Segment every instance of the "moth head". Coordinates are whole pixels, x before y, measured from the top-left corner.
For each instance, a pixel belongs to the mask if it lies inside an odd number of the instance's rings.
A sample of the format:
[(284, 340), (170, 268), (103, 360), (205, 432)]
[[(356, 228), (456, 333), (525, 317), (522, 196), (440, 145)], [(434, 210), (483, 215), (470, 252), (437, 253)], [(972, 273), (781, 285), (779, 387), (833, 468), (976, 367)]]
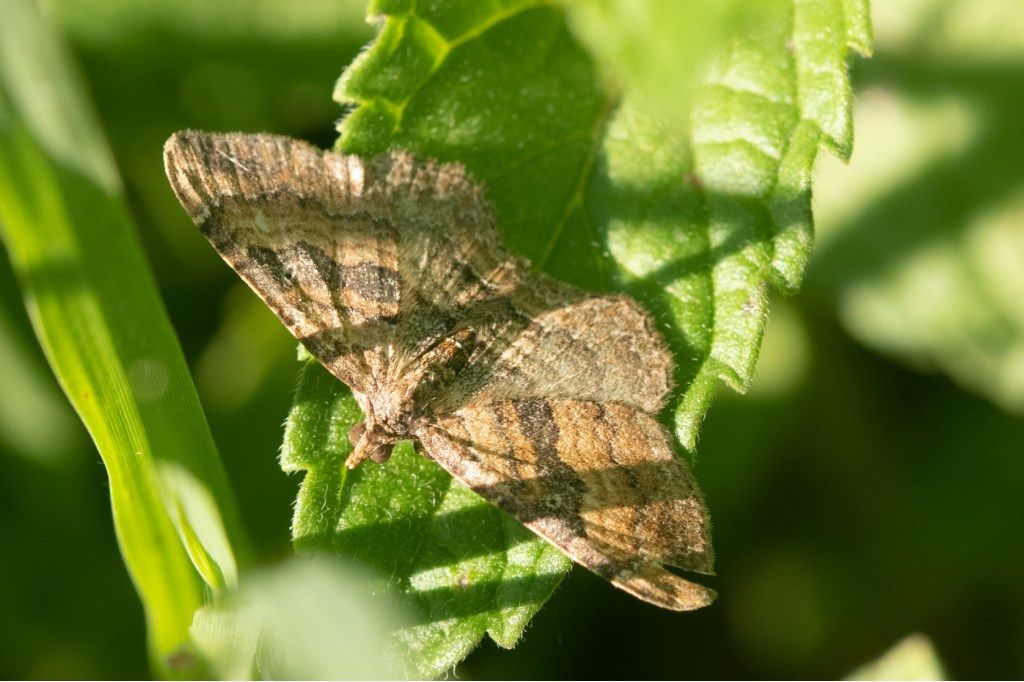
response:
[(346, 466), (351, 469), (368, 459), (377, 463), (383, 463), (390, 458), (394, 444), (398, 439), (393, 437), (389, 434), (375, 422), (368, 427), (366, 422), (360, 422), (351, 428), (348, 435), (350, 441), (355, 447), (346, 460)]

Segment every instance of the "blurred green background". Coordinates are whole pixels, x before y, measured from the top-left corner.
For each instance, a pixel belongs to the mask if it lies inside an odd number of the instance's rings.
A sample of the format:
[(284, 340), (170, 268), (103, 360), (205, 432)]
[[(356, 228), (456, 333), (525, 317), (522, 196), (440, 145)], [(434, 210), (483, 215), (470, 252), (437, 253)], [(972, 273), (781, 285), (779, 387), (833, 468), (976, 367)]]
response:
[[(696, 470), (714, 519), (720, 598), (713, 607), (689, 615), (659, 612), (576, 568), (510, 653), (486, 643), (458, 668), (463, 678), (837, 677), (848, 673), (914, 631), (929, 636), (952, 677), (1021, 677), (1024, 664), (1024, 313), (1024, 8), (1015, 0), (888, 0), (875, 6), (876, 56), (855, 62), (857, 143), (849, 166), (822, 158), (815, 191), (819, 240), (801, 295), (776, 300), (753, 390), (742, 398), (722, 389), (705, 422)], [(260, 562), (291, 554), (288, 524), (298, 479), (284, 476), (275, 461), (297, 371), (292, 337), (218, 259), (179, 209), (163, 176), (159, 149), (169, 133), (182, 128), (278, 132), (331, 146), (341, 111), (330, 97), (337, 76), (373, 33), (363, 19), (363, 2), (74, 0), (48, 6), (69, 38), (119, 163), (147, 252), (190, 365)], [(0, 665), (0, 677), (148, 677), (142, 615), (113, 538), (106, 479), (97, 454), (53, 380), (33, 337), (7, 259), (0, 259)]]

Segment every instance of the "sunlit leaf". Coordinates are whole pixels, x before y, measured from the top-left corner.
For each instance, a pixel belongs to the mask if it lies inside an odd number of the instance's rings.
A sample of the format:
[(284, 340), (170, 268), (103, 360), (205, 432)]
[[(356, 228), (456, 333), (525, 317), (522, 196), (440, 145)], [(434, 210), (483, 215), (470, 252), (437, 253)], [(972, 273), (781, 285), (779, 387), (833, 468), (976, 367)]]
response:
[(611, 89), (623, 89), (681, 132), (686, 130), (686, 117), (694, 87), (701, 69), (723, 42), (763, 29), (784, 18), (789, 3), (784, 0), (718, 0), (714, 3), (689, 0), (647, 0), (643, 2), (628, 0), (589, 0), (565, 3), (571, 29), (602, 67)]
[[(657, 318), (678, 359), (677, 390), (670, 407), (679, 440), (692, 451), (700, 422), (720, 379), (743, 391), (749, 385), (766, 319), (769, 282), (790, 293), (799, 286), (811, 243), (810, 171), (821, 143), (847, 155), (852, 144), (846, 59), (849, 47), (866, 51), (870, 42), (865, 3), (822, 0), (782, 5), (781, 19), (720, 50), (693, 95), (692, 109), (667, 120), (664, 106), (650, 107), (626, 76), (623, 91), (608, 92), (590, 54), (576, 41), (559, 3), (510, 0), (498, 3), (457, 2), (441, 3), (374, 2), (370, 13), (383, 15), (379, 36), (340, 79), (335, 97), (352, 108), (340, 126), (339, 150), (369, 156), (390, 149), (408, 149), (421, 156), (462, 162), (485, 185), (508, 245), (551, 274), (589, 290), (626, 290), (640, 299)], [(295, 537), (300, 546), (318, 545), (380, 565), (422, 603), (428, 624), (403, 635), (423, 657), (423, 672), (437, 673), (462, 658), (486, 630), (501, 644), (510, 646), (568, 566), (566, 560), (444, 475), (435, 465), (403, 448), (389, 464), (339, 476), (347, 427), (361, 419), (353, 402), (321, 369), (307, 366), (303, 371), (285, 449), (285, 468), (308, 470), (296, 509)], [(672, 85), (674, 73), (644, 74), (641, 80)]]

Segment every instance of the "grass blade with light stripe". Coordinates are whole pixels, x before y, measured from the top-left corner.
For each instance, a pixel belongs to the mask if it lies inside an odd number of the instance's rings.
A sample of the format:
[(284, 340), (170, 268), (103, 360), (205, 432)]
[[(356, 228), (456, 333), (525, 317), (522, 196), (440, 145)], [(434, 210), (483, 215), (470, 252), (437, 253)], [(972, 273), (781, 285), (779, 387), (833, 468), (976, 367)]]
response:
[(236, 550), (240, 542), (233, 500), (210, 433), (176, 339), (137, 241), (111, 156), (73, 66), (53, 30), (30, 0), (9, 0), (0, 5), (0, 233), (19, 279), (36, 333), (63, 388), (91, 434), (107, 468), (116, 530), (124, 559), (144, 604), (154, 665), (160, 674), (197, 675), (186, 654), (193, 612), (204, 603), (208, 586), (215, 593), (236, 584)]

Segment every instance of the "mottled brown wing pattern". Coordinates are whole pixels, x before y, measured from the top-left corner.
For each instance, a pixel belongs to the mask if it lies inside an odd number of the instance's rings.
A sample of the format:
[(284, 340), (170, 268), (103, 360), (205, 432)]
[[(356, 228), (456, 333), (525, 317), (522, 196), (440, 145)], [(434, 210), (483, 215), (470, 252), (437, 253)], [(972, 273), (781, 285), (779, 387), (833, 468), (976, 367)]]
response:
[(623, 403), (654, 413), (662, 406), (671, 386), (672, 359), (664, 343), (654, 329), (652, 320), (632, 299), (621, 295), (588, 296), (542, 274), (529, 272), (523, 277), (527, 283), (511, 297), (479, 353), (447, 392), (449, 409), (454, 409), (472, 400), (514, 398), (559, 398)]
[(713, 559), (708, 520), (702, 497), (685, 463), (673, 455), (669, 436), (651, 416), (624, 404), (568, 400), (519, 399), (476, 402), (423, 427), (417, 435), (427, 453), (458, 479), (489, 500), (518, 518), (535, 532), (564, 550), (572, 559), (635, 596), (668, 609), (687, 610), (707, 605), (714, 597), (712, 590), (674, 575), (661, 565), (667, 564), (702, 573), (712, 574)]
[[(447, 390), (444, 407), (451, 408), (482, 390), (492, 397), (567, 397), (627, 402), (650, 412), (659, 408), (669, 388), (672, 361), (645, 312), (625, 296), (590, 296), (534, 271), (502, 248), (491, 212), (479, 189), (458, 165), (417, 161), (402, 152), (370, 160), (322, 151), (300, 141), (273, 135), (211, 134), (187, 131), (173, 135), (165, 146), (165, 166), (177, 197), (219, 253), (332, 372), (355, 389), (370, 390), (363, 375), (400, 374), (453, 329), (475, 325), (479, 349), (458, 383)], [(389, 346), (386, 358), (378, 349)]]
[(356, 349), (355, 330), (374, 336), (397, 315), (400, 286), (398, 279), (397, 236), (391, 226), (374, 221), (374, 217), (360, 207), (366, 179), (360, 159), (333, 156), (326, 160), (320, 152), (300, 142), (273, 136), (211, 135), (183, 131), (169, 139), (164, 150), (166, 172), (178, 198), (215, 249), (284, 322), (287, 327), (343, 381), (359, 388), (368, 370)]
[(711, 602), (713, 591), (666, 571), (663, 564), (710, 574), (713, 562), (708, 520), (702, 497), (685, 463), (674, 456), (670, 438), (653, 417), (669, 391), (674, 363), (650, 316), (626, 295), (590, 295), (532, 270), (527, 262), (504, 251), (488, 203), (460, 165), (422, 161), (400, 151), (369, 160), (319, 150), (300, 141), (272, 135), (214, 134), (187, 131), (173, 135), (164, 148), (166, 170), (177, 197), (214, 247), (333, 375), (349, 385), (367, 418), (352, 434), (356, 442), (349, 466), (368, 458), (383, 462), (397, 438), (416, 437), (424, 452), (473, 489), (513, 515), (583, 565), (642, 599), (672, 609), (692, 609)]
[(457, 321), (456, 313), (481, 298), (503, 294), (517, 285), (521, 264), (501, 249), (492, 215), (478, 187), (467, 178), (461, 166), (418, 161), (401, 152), (366, 161), (359, 157), (323, 152), (303, 142), (273, 135), (214, 134), (186, 131), (171, 136), (164, 149), (166, 171), (176, 195), (211, 244), (296, 335), (337, 376), (355, 389), (368, 389), (365, 374), (377, 376), (411, 361), (447, 333)]

